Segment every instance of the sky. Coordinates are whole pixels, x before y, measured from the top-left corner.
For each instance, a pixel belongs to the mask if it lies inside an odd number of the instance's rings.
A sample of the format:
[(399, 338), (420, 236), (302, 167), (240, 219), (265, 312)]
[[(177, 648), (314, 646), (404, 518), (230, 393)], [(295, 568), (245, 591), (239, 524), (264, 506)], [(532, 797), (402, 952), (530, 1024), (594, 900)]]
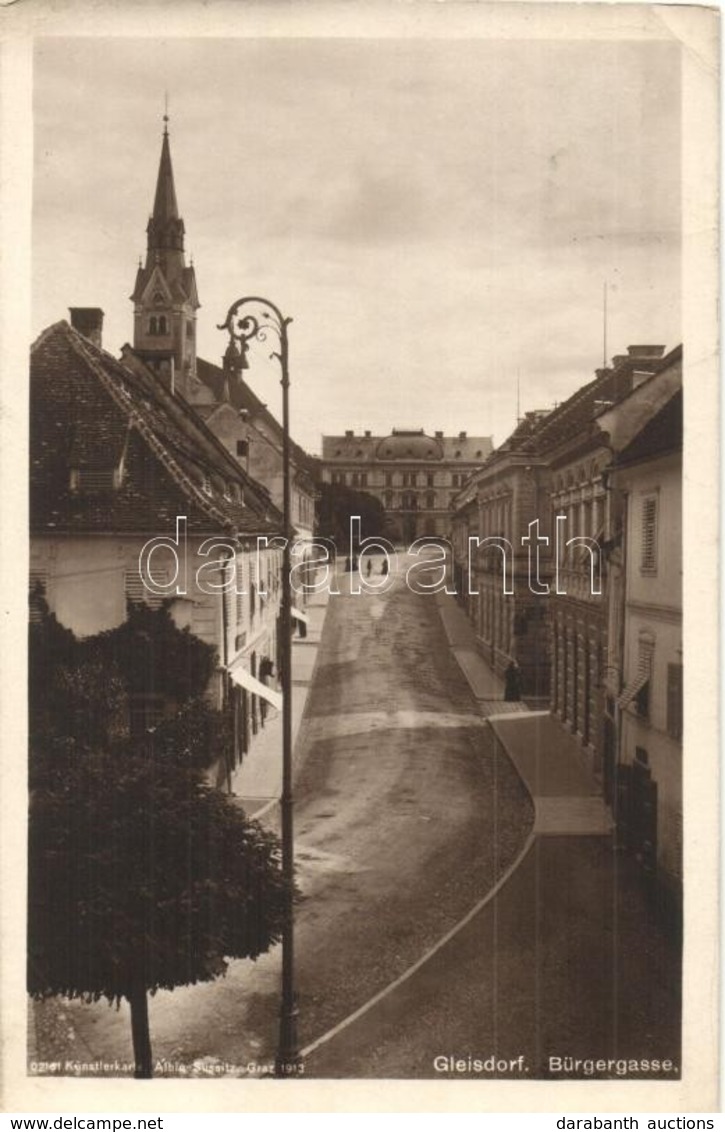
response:
[[(104, 346), (115, 354), (133, 334), (131, 293), (153, 198), (161, 144), (165, 91), (177, 195), (200, 294), (198, 355), (219, 363), (227, 338), (217, 327), (234, 301), (246, 294), (264, 295), (294, 320), (289, 329), (292, 434), (311, 452), (319, 452), (321, 434), (366, 429), (385, 435), (394, 427), (489, 435), (500, 445), (516, 424), (518, 396), (521, 411), (550, 407), (592, 378), (603, 357), (603, 286), (607, 283), (607, 357), (624, 352), (630, 343), (674, 345), (680, 341), (680, 48), (665, 41), (422, 39), (197, 39), (49, 38), (35, 41), (34, 73), (33, 332), (66, 316), (68, 306), (101, 306), (105, 312)], [(279, 383), (273, 367), (260, 364), (246, 376), (260, 398), (279, 413)]]

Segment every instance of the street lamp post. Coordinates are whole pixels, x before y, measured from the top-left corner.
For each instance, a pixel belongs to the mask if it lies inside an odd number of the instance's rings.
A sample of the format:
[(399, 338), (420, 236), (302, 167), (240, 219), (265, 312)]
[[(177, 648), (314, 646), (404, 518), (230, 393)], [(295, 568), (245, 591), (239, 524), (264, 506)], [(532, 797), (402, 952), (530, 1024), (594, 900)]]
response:
[(217, 328), (228, 330), (230, 340), (224, 363), (233, 373), (248, 368), (247, 354), (249, 343), (255, 340), (263, 344), (270, 338), (273, 346), (269, 356), (280, 363), (283, 400), (283, 511), (284, 543), (282, 565), (281, 611), (281, 650), (280, 663), (283, 700), (282, 717), (283, 727), (281, 817), (282, 865), (285, 882), (285, 905), (282, 938), (282, 985), (279, 1040), (275, 1071), (279, 1077), (295, 1076), (301, 1071), (297, 1031), (297, 1009), (294, 990), (294, 869), (291, 704), (292, 688), (291, 657), (291, 605), (290, 546), (292, 534), (290, 488), (289, 383), (287, 327), (293, 319), (284, 317), (273, 303), (258, 297), (244, 297), (230, 307), (225, 322)]

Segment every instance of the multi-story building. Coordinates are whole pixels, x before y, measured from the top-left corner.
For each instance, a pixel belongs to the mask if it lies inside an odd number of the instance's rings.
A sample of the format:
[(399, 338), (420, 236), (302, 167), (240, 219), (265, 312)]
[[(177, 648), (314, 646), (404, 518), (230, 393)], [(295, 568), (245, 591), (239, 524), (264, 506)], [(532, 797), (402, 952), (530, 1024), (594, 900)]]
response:
[[(619, 495), (607, 487), (606, 469), (612, 458), (612, 445), (596, 419), (672, 363), (661, 346), (632, 346), (564, 402), (549, 412), (526, 413), (512, 434), (470, 479), (458, 498), (454, 526), (456, 587), (474, 624), (481, 651), (495, 671), (503, 674), (512, 660), (521, 668), (522, 694), (531, 702), (550, 703), (551, 709), (580, 742), (583, 757), (594, 774), (603, 775), (605, 796), (611, 801), (613, 751), (607, 720), (605, 685), (610, 662), (608, 648), (609, 567), (616, 569), (615, 533), (619, 522)], [(503, 554), (499, 546), (485, 543), (473, 557), (467, 545), (471, 536), (503, 540), (513, 573), (513, 591), (507, 594), (502, 573)], [(537, 520), (538, 554), (531, 538), (530, 524)]]
[[(551, 539), (558, 539), (558, 573), (550, 592), (550, 618), (551, 708), (579, 740), (586, 763), (597, 776), (604, 774), (608, 794), (611, 767), (604, 767), (605, 736), (603, 726), (605, 672), (608, 666), (607, 585), (608, 564), (602, 548), (618, 518), (618, 499), (605, 488), (604, 470), (611, 458), (610, 445), (595, 420), (604, 408), (619, 403), (637, 386), (663, 366), (664, 346), (629, 346), (627, 354), (615, 357), (611, 367), (598, 370), (594, 380), (581, 388), (543, 422), (536, 436), (537, 449), (549, 470)], [(552, 541), (552, 559), (557, 552)]]
[[(145, 264), (139, 264), (132, 299), (134, 306), (134, 344), (123, 346), (122, 355), (128, 366), (140, 359), (165, 385), (189, 401), (234, 458), (256, 479), (267, 487), (278, 509), (283, 507), (282, 426), (242, 378), (196, 356), (196, 312), (200, 306), (194, 267), (186, 264), (184, 246), (185, 226), (178, 209), (168, 130), (165, 125), (152, 214), (147, 225), (147, 248)], [(303, 449), (291, 442), (291, 522), (301, 540), (313, 534), (316, 493), (309, 460)]]
[(605, 682), (605, 715), (619, 830), (624, 843), (632, 850), (670, 907), (681, 906), (683, 797), (682, 792), (683, 692), (682, 556), (682, 350), (680, 346), (669, 354), (661, 371), (639, 384), (627, 398), (598, 418), (598, 423), (607, 435), (614, 456), (606, 470), (608, 490), (621, 498), (620, 518), (612, 544), (617, 563), (610, 590), (609, 617), (610, 650)]
[[(456, 500), (454, 523), (454, 576), (457, 592), (475, 627), (479, 648), (491, 667), (501, 675), (513, 660), (521, 670), (521, 692), (529, 699), (545, 701), (548, 695), (548, 650), (546, 646), (546, 605), (540, 586), (530, 585), (529, 548), (530, 524), (540, 519), (539, 535), (546, 537), (548, 530), (548, 484), (546, 466), (538, 456), (534, 442), (539, 424), (545, 413), (533, 411), (526, 414), (508, 439), (490, 455), (483, 466), (475, 472)], [(540, 581), (545, 584), (547, 560), (541, 555)], [(482, 546), (469, 542), (473, 538), (480, 539)]]
[[(82, 638), (114, 627), (126, 620), (128, 600), (156, 605), (167, 600), (175, 623), (215, 647), (220, 664), (207, 694), (213, 704), (234, 714), (236, 759), (241, 759), (263, 719), (262, 701), (281, 706), (270, 675), (277, 675), (281, 565), (281, 551), (257, 541), (282, 534), (282, 518), (265, 488), (253, 480), (203, 423), (184, 398), (163, 383), (137, 359), (133, 369), (115, 359), (100, 345), (102, 311), (76, 308), (72, 313), (76, 328), (60, 321), (43, 332), (32, 348), (30, 386), (30, 598), (41, 594), (59, 621)], [(167, 708), (151, 690), (130, 708), (138, 727), (152, 726)], [(219, 766), (220, 780), (232, 769)]]
[[(283, 502), (283, 449), (282, 427), (266, 406), (259, 399), (248, 384), (235, 374), (227, 376), (222, 368), (200, 359), (197, 366), (202, 388), (196, 387), (193, 394), (193, 407), (227, 449), (246, 469), (252, 476), (267, 487), (276, 505), (281, 509)], [(315, 503), (317, 492), (313, 475), (313, 462), (299, 445), (290, 440), (290, 491), (291, 523), (299, 540), (312, 540), (315, 525)]]
[(424, 535), (448, 538), (451, 534), (454, 503), (460, 489), (474, 471), (487, 459), (493, 448), (491, 436), (469, 437), (465, 431), (454, 437), (436, 431), (432, 436), (420, 429), (393, 429), (389, 436), (374, 436), (369, 430), (359, 435), (350, 429), (342, 436), (322, 436), (321, 481), (332, 484), (341, 484), (373, 495), (384, 505), (386, 517), (386, 532), (364, 532), (364, 534), (383, 534), (395, 541), (407, 544)]

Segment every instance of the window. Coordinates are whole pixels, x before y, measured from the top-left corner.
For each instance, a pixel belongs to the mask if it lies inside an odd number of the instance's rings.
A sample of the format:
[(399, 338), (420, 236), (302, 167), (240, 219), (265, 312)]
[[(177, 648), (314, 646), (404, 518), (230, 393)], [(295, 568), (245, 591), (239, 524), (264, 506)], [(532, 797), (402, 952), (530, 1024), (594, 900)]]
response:
[(641, 636), (639, 642), (638, 667), (638, 676), (640, 683), (633, 698), (635, 708), (637, 715), (644, 720), (649, 720), (650, 712), (650, 687), (653, 665), (654, 642), (649, 636)]
[(166, 317), (162, 315), (159, 317), (158, 324), (158, 335), (167, 335), (167, 322)]
[(244, 573), (243, 563), (242, 559), (238, 557), (236, 561), (236, 575), (235, 580), (236, 596), (236, 625), (237, 629), (241, 629), (244, 624), (245, 600)]
[(246, 457), (248, 454), (248, 440), (236, 440), (236, 451), (237, 457)]
[(426, 507), (429, 509), (435, 509), (435, 496), (433, 492), (428, 492), (426, 496)]
[(657, 564), (657, 497), (653, 495), (643, 498), (642, 503), (641, 526), (641, 572), (655, 572)]
[(149, 321), (149, 334), (155, 336), (158, 332), (158, 326), (156, 317), (152, 316)]
[[(165, 595), (156, 593), (149, 589), (136, 568), (125, 572), (124, 586), (126, 599), (135, 604), (145, 604), (153, 608), (158, 608), (164, 599), (175, 595), (171, 594)], [(166, 587), (169, 583), (169, 571), (161, 570), (152, 565), (150, 571), (152, 581), (157, 588)]]
[(434, 474), (432, 473), (428, 473), (427, 476), (427, 486), (429, 487), (433, 487), (434, 485)]
[(366, 487), (367, 485), (367, 473), (362, 472), (360, 476), (360, 483), (362, 487)]
[(670, 737), (678, 740), (682, 738), (683, 728), (683, 664), (668, 664), (667, 669), (667, 731)]
[(111, 491), (120, 484), (120, 476), (115, 469), (72, 469), (70, 477), (70, 485), (71, 491), (93, 494)]
[(392, 486), (392, 473), (386, 471), (385, 476), (385, 486), (388, 487)]

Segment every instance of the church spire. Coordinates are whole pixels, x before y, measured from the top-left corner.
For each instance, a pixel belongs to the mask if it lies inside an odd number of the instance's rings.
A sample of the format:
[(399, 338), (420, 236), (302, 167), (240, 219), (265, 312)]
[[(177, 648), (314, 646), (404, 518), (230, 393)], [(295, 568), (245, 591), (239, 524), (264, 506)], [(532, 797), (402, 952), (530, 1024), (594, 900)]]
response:
[(174, 386), (188, 396), (196, 371), (196, 314), (199, 304), (193, 265), (186, 267), (184, 251), (184, 223), (179, 214), (170, 151), (168, 101), (165, 106), (163, 137), (152, 213), (147, 226), (147, 247), (145, 265), (139, 266), (132, 298), (134, 305), (134, 348), (149, 364), (172, 367)]
[(148, 239), (148, 253), (169, 251), (184, 252), (184, 224), (180, 217), (176, 196), (168, 130), (168, 114), (165, 113), (161, 155), (159, 166), (153, 210), (147, 229)]

